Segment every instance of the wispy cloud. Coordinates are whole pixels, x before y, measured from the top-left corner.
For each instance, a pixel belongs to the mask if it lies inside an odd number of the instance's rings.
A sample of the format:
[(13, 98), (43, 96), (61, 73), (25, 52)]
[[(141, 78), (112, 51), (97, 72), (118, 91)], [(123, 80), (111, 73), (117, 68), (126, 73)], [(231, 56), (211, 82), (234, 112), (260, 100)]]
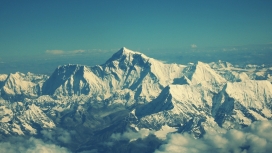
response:
[(46, 50), (45, 52), (48, 54), (59, 55), (66, 53), (62, 50)]
[(75, 50), (71, 51), (68, 51), (68, 53), (73, 54), (77, 54), (84, 53), (86, 51), (84, 50)]
[[(223, 48), (222, 51), (237, 51), (238, 49), (234, 47), (232, 48)], [(243, 49), (239, 49), (242, 50), (246, 50), (246, 48), (241, 48)]]
[(195, 44), (191, 44), (191, 48), (193, 49), (197, 48), (197, 45)]
[(80, 54), (85, 52), (85, 50), (74, 50), (70, 51), (58, 50), (47, 50), (44, 52), (48, 54), (59, 55), (67, 55), (71, 54), (69, 55), (74, 54)]

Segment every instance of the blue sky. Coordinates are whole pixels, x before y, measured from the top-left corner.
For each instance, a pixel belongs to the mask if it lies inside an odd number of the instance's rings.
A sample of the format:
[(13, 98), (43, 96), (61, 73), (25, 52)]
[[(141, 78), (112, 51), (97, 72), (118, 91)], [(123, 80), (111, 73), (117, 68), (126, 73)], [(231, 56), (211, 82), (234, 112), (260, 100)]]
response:
[(49, 54), (78, 53), (86, 51), (109, 50), (117, 50), (123, 46), (125, 46), (133, 50), (162, 49), (169, 49), (190, 48), (193, 43), (195, 47), (218, 47), (268, 44), (272, 42), (272, 0), (202, 0), (168, 0), (85, 0), (59, 0), (55, 1), (47, 0), (0, 0), (0, 58), (14, 56), (29, 56)]

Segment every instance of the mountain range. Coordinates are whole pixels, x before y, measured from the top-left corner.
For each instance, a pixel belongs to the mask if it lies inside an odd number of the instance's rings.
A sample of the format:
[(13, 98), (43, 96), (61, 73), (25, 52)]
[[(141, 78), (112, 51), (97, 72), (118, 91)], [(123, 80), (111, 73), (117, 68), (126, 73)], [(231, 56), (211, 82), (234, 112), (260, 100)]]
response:
[[(272, 67), (265, 65), (251, 65), (241, 66), (222, 61), (207, 63), (200, 62), (183, 65), (172, 63), (168, 63), (148, 57), (142, 53), (133, 51), (123, 47), (103, 64), (94, 66), (71, 64), (58, 66), (50, 76), (30, 73), (25, 74), (19, 72), (0, 75), (0, 137), (2, 142), (12, 137), (32, 137), (64, 147), (73, 152), (80, 152), (94, 150), (98, 152), (119, 152), (114, 147), (128, 144), (135, 148), (134, 144), (140, 140), (146, 143), (154, 142), (145, 152), (154, 152), (161, 144), (160, 132), (171, 133), (189, 133), (196, 139), (201, 138), (207, 133), (222, 133), (226, 130), (233, 129), (242, 129), (250, 126), (254, 121), (272, 120)], [(148, 137), (129, 137), (127, 133), (133, 133), (141, 136), (142, 130), (148, 130)]]

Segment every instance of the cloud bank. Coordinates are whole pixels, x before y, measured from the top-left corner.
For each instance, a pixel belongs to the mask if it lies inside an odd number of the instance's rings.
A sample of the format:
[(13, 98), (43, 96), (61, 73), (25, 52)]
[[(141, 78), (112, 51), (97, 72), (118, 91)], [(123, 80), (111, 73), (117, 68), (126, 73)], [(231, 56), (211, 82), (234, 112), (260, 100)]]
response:
[(161, 145), (159, 149), (154, 152), (157, 153), (178, 153), (182, 152), (191, 153), (207, 153), (211, 152), (228, 153), (257, 153), (255, 152), (261, 153), (272, 152), (272, 121), (257, 121), (252, 124), (248, 127), (241, 130), (237, 130), (233, 129), (226, 131), (226, 133), (218, 134), (220, 133), (206, 133), (203, 138), (197, 139), (194, 138), (190, 135), (186, 133), (184, 134), (169, 134), (166, 139), (165, 144)]

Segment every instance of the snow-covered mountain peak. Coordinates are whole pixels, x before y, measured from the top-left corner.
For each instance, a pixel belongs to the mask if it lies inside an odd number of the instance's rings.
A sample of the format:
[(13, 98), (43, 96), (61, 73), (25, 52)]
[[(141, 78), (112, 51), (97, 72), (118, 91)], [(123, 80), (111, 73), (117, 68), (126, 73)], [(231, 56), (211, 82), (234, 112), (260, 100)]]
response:
[[(206, 104), (210, 106), (212, 105), (211, 102), (211, 97), (208, 96), (209, 92), (205, 90), (203, 90), (197, 86), (185, 85), (167, 85), (162, 91), (158, 97), (149, 103), (144, 107), (143, 112), (148, 111), (145, 113), (153, 113), (151, 114), (158, 113), (158, 112), (171, 110), (172, 113), (176, 114), (180, 114), (181, 112), (192, 111), (192, 112), (196, 111), (196, 107), (201, 108), (203, 108)], [(203, 100), (207, 102), (208, 100), (209, 102), (204, 104)]]
[(211, 96), (210, 92), (197, 86), (187, 85), (169, 85), (169, 94), (171, 94), (172, 98), (172, 102), (176, 105), (176, 109), (177, 113), (181, 111), (184, 111), (190, 107), (191, 112), (192, 111), (196, 111), (196, 106), (199, 110), (200, 109), (205, 107), (205, 105), (211, 106), (212, 105), (211, 100)]
[(113, 55), (112, 57), (119, 58), (123, 57), (123, 56), (127, 57), (132, 55), (132, 56), (136, 54), (140, 54), (141, 56), (142, 53), (134, 51), (131, 50), (124, 47), (122, 48), (114, 54)]
[(104, 89), (104, 84), (98, 76), (97, 76), (91, 71), (89, 67), (82, 65), (74, 65), (68, 64), (70, 65), (59, 66), (50, 77), (43, 85), (42, 89), (42, 93), (45, 95), (68, 96), (84, 94), (86, 95), (91, 94), (95, 94), (100, 91)]
[(59, 73), (74, 73), (79, 70), (83, 70), (87, 67), (86, 66), (77, 64), (66, 64), (68, 65), (64, 65), (58, 66), (54, 73), (57, 71)]
[(89, 75), (86, 73), (90, 72), (90, 68), (84, 65), (74, 64), (67, 64), (69, 65), (58, 66), (58, 67), (53, 73), (50, 77), (50, 78), (55, 77), (60, 81), (62, 80), (66, 80), (70, 78), (72, 77), (70, 76), (84, 77), (85, 75)]
[(149, 60), (150, 58), (143, 54), (142, 53), (130, 50), (124, 47), (119, 50), (119, 51), (114, 54), (113, 54), (111, 58), (107, 60), (106, 65), (112, 65), (112, 64), (116, 66), (117, 65), (121, 66), (121, 67), (125, 65), (128, 66), (138, 65), (142, 66), (146, 64)]
[(2, 86), (1, 95), (6, 99), (10, 99), (17, 100), (25, 97), (32, 98), (39, 96), (40, 92), (40, 86), (44, 81), (48, 77), (45, 75), (35, 75), (31, 73), (24, 74), (19, 72), (15, 72), (17, 73), (10, 73), (7, 77), (5, 81), (1, 83), (3, 87)]
[(120, 51), (124, 54), (135, 54), (136, 52), (129, 49), (125, 47), (123, 47), (118, 51)]
[(211, 108), (212, 102), (212, 95), (210, 91), (204, 90), (198, 86), (184, 85), (170, 85), (165, 87), (157, 98), (140, 108), (136, 109), (135, 113), (139, 120), (138, 124), (141, 128), (141, 125), (147, 125), (153, 128), (160, 128), (162, 125), (175, 126), (177, 122), (181, 125), (184, 125), (186, 128), (186, 122), (193, 119), (201, 120), (201, 122), (205, 120), (203, 115), (209, 115), (210, 113), (209, 108)]
[(74, 95), (85, 94), (87, 95), (95, 93), (112, 93), (117, 90), (124, 89), (129, 89), (133, 91), (137, 91), (136, 97), (145, 97), (147, 101), (151, 100), (159, 94), (164, 87), (174, 82), (174, 79), (182, 77), (182, 70), (187, 66), (175, 64), (166, 64), (157, 60), (150, 58), (143, 54), (139, 52), (135, 52), (126, 48), (122, 48), (117, 52), (104, 64), (99, 66), (89, 67), (84, 66), (80, 65), (69, 65), (59, 66), (46, 82), (45, 82), (43, 86), (42, 93), (46, 95)]
[(223, 77), (218, 74), (207, 64), (199, 61), (197, 64), (190, 65), (186, 67), (183, 71), (183, 72), (185, 75), (190, 81), (186, 81), (191, 85), (200, 85), (212, 91), (217, 92), (219, 88), (217, 87), (220, 87), (226, 83), (226, 81)]
[(8, 77), (8, 75), (6, 74), (0, 74), (0, 88), (2, 88), (5, 82), (5, 81)]
[(7, 79), (8, 75), (6, 74), (0, 74), (0, 82), (5, 81)]
[(116, 53), (121, 52), (123, 56), (124, 55), (127, 56), (135, 54), (140, 54), (144, 57), (149, 58), (147, 56), (139, 52), (135, 51), (133, 51), (125, 47), (123, 47)]
[(217, 69), (228, 69), (234, 67), (231, 63), (219, 60), (218, 62), (213, 62), (209, 64), (212, 68)]

